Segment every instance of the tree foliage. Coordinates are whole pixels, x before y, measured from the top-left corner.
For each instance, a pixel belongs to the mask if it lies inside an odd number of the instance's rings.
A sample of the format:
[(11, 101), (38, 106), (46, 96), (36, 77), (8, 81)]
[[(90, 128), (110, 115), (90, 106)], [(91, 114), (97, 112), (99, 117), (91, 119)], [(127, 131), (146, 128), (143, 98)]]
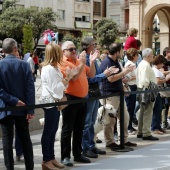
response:
[[(25, 24), (30, 24), (32, 25), (33, 33), (33, 37), (35, 44), (36, 45), (37, 45), (43, 31), (47, 29), (51, 29), (54, 31), (56, 31), (56, 27), (54, 22), (56, 21), (57, 15), (56, 13), (52, 11), (52, 8), (43, 8), (39, 9), (29, 8), (16, 8), (14, 4), (10, 5), (8, 5), (8, 7), (3, 12), (0, 16), (0, 34), (1, 34), (7, 37), (11, 37), (16, 39), (17, 41), (21, 43), (23, 33), (22, 31)], [(15, 1), (17, 0), (12, 0)]]
[(115, 41), (117, 37), (119, 32), (117, 24), (111, 19), (101, 19), (103, 20), (99, 20), (95, 25), (96, 33), (96, 38), (98, 43), (102, 46), (107, 46), (109, 45)]
[(32, 51), (33, 47), (34, 47), (33, 36), (32, 25), (24, 25), (23, 30), (23, 42), (22, 40), (23, 44), (23, 52), (24, 54), (29, 51), (29, 52)]

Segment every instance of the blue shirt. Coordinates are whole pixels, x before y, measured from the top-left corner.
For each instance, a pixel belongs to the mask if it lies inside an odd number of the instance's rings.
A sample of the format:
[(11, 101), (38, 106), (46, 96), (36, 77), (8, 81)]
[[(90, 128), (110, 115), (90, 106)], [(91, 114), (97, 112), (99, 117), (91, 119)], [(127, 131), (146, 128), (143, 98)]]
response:
[[(107, 80), (109, 79), (104, 79), (101, 84), (101, 90), (102, 94), (104, 94), (105, 95), (114, 93), (118, 92), (123, 91), (123, 87), (122, 80), (120, 77), (120, 79), (114, 82), (112, 82), (112, 83)], [(101, 71), (103, 71), (107, 68), (108, 68), (112, 66), (116, 66), (114, 67), (119, 68), (119, 71), (116, 73), (114, 74), (117, 74), (121, 72), (121, 67), (117, 59), (115, 62), (114, 60), (107, 56), (102, 62), (100, 66)]]
[[(99, 67), (98, 66), (97, 61), (94, 62), (96, 70), (96, 74), (95, 77), (91, 78), (88, 78), (88, 83), (91, 84), (98, 82), (100, 84), (101, 81), (106, 78), (105, 74), (103, 73), (101, 73), (101, 71)], [(89, 56), (91, 55), (87, 54), (86, 57), (86, 65), (90, 67), (90, 61)]]

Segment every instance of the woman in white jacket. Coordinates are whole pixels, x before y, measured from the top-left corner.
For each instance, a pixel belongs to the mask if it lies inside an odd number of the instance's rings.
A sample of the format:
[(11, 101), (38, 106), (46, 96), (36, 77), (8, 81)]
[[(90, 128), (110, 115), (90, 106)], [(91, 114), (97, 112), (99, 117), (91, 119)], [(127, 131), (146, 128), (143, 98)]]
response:
[[(64, 78), (58, 66), (60, 64), (62, 64), (62, 59), (63, 55), (60, 46), (51, 43), (46, 46), (45, 53), (45, 58), (43, 63), (42, 64), (42, 71), (41, 75), (42, 87), (42, 94), (41, 99), (47, 100), (46, 101), (46, 103), (55, 103), (54, 98), (60, 99), (63, 97), (65, 88), (67, 87), (69, 81), (72, 77), (75, 72), (76, 69), (74, 69), (70, 70), (69, 67), (66, 71), (66, 77)], [(58, 127), (59, 119), (60, 115), (60, 111), (58, 111), (57, 107), (54, 106), (46, 108), (43, 108), (44, 112), (44, 116), (45, 120), (43, 132), (41, 140), (43, 158), (42, 169), (45, 170), (51, 170), (49, 169), (55, 170), (59, 168), (64, 168), (64, 165), (58, 162), (55, 158), (54, 149), (55, 137)]]

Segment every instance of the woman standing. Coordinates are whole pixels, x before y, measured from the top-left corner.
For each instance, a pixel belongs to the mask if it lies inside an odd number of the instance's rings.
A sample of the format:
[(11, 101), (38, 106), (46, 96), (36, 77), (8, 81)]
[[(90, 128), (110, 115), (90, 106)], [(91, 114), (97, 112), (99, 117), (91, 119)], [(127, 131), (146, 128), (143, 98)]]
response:
[[(127, 79), (128, 77), (128, 81), (127, 83), (131, 91), (135, 91), (137, 90), (136, 79), (135, 71), (136, 67), (136, 63), (138, 59), (138, 53), (137, 49), (133, 48), (131, 48), (127, 50), (126, 53), (128, 60), (125, 65), (125, 67), (129, 66), (130, 65), (134, 66), (134, 70), (126, 75)], [(136, 134), (136, 130), (137, 129), (133, 128), (132, 123), (134, 116), (134, 112), (136, 101), (136, 94), (130, 94), (129, 96), (125, 97), (125, 99), (127, 107), (129, 114), (129, 118), (130, 116), (128, 128), (129, 133), (134, 135)]]
[[(59, 68), (58, 67), (59, 64), (62, 64), (62, 59), (63, 55), (60, 46), (51, 43), (46, 46), (45, 53), (45, 59), (43, 63), (42, 64), (42, 72), (41, 76), (42, 86), (42, 96), (40, 97), (48, 98), (47, 104), (48, 103), (54, 103), (54, 102), (53, 98), (57, 98), (60, 99), (63, 97), (64, 91), (67, 86), (69, 81), (72, 77), (73, 73), (74, 70), (67, 69), (66, 72), (66, 77), (64, 78)], [(58, 128), (59, 119), (60, 115), (60, 111), (54, 106), (51, 107), (45, 108), (44, 109), (44, 114), (45, 122), (42, 136), (41, 141), (43, 158), (42, 169), (45, 170), (55, 170), (59, 168), (64, 168), (64, 165), (58, 162), (55, 158), (54, 148), (55, 138), (56, 132)]]
[[(163, 105), (163, 99), (160, 95), (160, 93), (157, 94), (159, 95), (157, 95), (153, 110), (152, 122), (151, 129), (155, 135), (156, 134), (160, 135), (164, 133), (166, 132), (164, 131), (166, 130), (162, 129), (161, 124), (161, 116)], [(165, 77), (163, 73), (160, 70), (164, 65), (166, 62), (166, 60), (164, 56), (163, 55), (159, 55), (155, 57), (153, 61), (153, 68), (156, 78), (158, 86), (163, 87), (164, 83), (170, 79), (170, 76), (168, 75)]]

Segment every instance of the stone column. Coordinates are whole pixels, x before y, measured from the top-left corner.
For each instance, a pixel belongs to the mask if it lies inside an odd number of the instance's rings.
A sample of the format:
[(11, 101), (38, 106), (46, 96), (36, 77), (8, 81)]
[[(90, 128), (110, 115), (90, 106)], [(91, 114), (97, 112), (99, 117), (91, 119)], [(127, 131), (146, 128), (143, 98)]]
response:
[(164, 33), (160, 33), (159, 35), (160, 43), (160, 52), (162, 55), (163, 50), (165, 47), (169, 47), (169, 45), (170, 33), (168, 32), (166, 33), (165, 31)]
[(138, 38), (141, 39), (142, 35), (142, 25), (143, 11), (142, 13), (143, 9), (143, 1), (145, 0), (129, 0), (129, 28), (133, 27), (138, 29), (139, 33), (138, 31)]

